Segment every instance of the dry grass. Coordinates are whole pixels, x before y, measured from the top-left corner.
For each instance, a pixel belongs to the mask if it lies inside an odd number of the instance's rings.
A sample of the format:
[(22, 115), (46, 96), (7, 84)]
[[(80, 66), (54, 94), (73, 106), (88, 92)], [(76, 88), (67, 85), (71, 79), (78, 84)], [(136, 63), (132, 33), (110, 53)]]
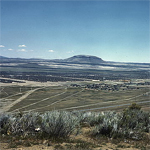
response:
[[(90, 109), (94, 109), (99, 108), (99, 110), (120, 110), (125, 108), (127, 103), (129, 105), (134, 102), (138, 103), (139, 102), (146, 102), (142, 104), (141, 103), (143, 109), (148, 110), (150, 105), (148, 101), (149, 101), (149, 95), (144, 95), (144, 93), (149, 92), (149, 88), (145, 88), (133, 90), (123, 90), (111, 92), (109, 91), (84, 90), (80, 88), (71, 88), (69, 87), (65, 90), (66, 86), (52, 86), (50, 87), (46, 87), (42, 89), (40, 89), (31, 94), (20, 102), (13, 106), (10, 110), (11, 111), (18, 109), (21, 111), (26, 111), (33, 110), (41, 112), (57, 109), (63, 109), (72, 110), (76, 109), (79, 110)], [(5, 91), (9, 92), (9, 97), (4, 94), (6, 93), (2, 91), (1, 90), (1, 95), (3, 95), (4, 100), (1, 100), (1, 107), (3, 107), (2, 103), (3, 104), (7, 105), (9, 102), (9, 104), (18, 99), (26, 92), (30, 90), (31, 90), (31, 87), (23, 87), (18, 86), (14, 87), (4, 87)], [(18, 95), (13, 95), (15, 94), (19, 94), (20, 90), (21, 87), (21, 90), (22, 94)], [(37, 87), (32, 87), (32, 90), (33, 89)], [(6, 102), (7, 100), (7, 104), (5, 104)], [(138, 97), (136, 96), (141, 95)], [(2, 86), (1, 89), (3, 88)]]

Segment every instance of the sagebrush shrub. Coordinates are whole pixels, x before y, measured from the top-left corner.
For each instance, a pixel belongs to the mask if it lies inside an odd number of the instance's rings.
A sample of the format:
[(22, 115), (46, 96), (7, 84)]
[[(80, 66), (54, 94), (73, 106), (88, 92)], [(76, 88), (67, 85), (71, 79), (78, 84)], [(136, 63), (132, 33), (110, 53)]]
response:
[(7, 113), (3, 113), (1, 114), (0, 115), (0, 134), (7, 134), (7, 133), (9, 126), (9, 121), (10, 117)]
[(122, 117), (119, 123), (119, 125), (123, 132), (125, 136), (125, 137), (137, 139), (137, 140), (142, 138), (143, 132), (149, 132), (150, 126), (150, 114), (146, 112), (144, 112), (140, 109), (142, 108), (136, 104), (132, 105), (130, 106), (121, 113)]
[(149, 132), (150, 122), (149, 116), (150, 117), (149, 113), (143, 112), (142, 110), (138, 109), (131, 109), (129, 106), (129, 108), (124, 110), (122, 113), (122, 118), (120, 122), (120, 126), (124, 128), (132, 129), (136, 130), (140, 130), (145, 132)]
[(104, 118), (104, 113), (102, 112), (83, 112), (77, 111), (72, 113), (75, 114), (78, 118), (79, 119), (81, 124), (84, 123), (86, 123), (90, 125), (90, 126), (94, 126), (100, 123), (102, 123), (102, 122)]
[(39, 114), (40, 113), (34, 112), (28, 112), (30, 113), (26, 113), (20, 116), (16, 115), (13, 116), (13, 119), (11, 119), (11, 123), (9, 129), (10, 127), (10, 133), (14, 135), (19, 135), (26, 136), (31, 135), (37, 132), (34, 130), (38, 127), (40, 127), (41, 122), (41, 118)]
[(150, 113), (145, 112), (141, 110), (141, 107), (136, 104), (133, 104), (127, 108), (119, 113), (111, 112), (113, 111), (107, 112), (87, 112), (75, 111), (71, 112), (63, 111), (51, 111), (40, 114), (36, 112), (20, 113), (13, 114), (1, 113), (0, 116), (0, 135), (5, 134), (9, 135), (26, 137), (29, 136), (44, 137), (65, 138), (70, 136), (75, 130), (79, 131), (81, 125), (86, 125), (92, 129), (91, 134), (94, 136), (100, 136), (102, 135), (113, 138), (129, 138), (139, 140), (143, 138), (145, 132), (150, 132)]
[(95, 126), (92, 132), (92, 135), (96, 136), (99, 135), (103, 135), (111, 137), (113, 134), (113, 133), (117, 132), (118, 128), (118, 124), (120, 117), (119, 115), (113, 112), (106, 112), (105, 111), (104, 116), (102, 123), (99, 124)]
[(92, 131), (92, 135), (97, 136), (104, 135), (110, 137), (116, 138), (120, 137), (125, 138), (129, 138), (139, 140), (143, 138), (144, 132), (149, 132), (150, 126), (150, 114), (141, 110), (141, 107), (136, 104), (133, 104), (130, 106), (122, 112), (121, 113), (105, 112), (103, 120), (100, 124), (95, 126)]
[(47, 112), (41, 115), (42, 119), (42, 125), (41, 123), (42, 132), (46, 133), (48, 136), (53, 137), (68, 137), (77, 127), (78, 125), (79, 127), (79, 119), (75, 116), (68, 112), (62, 111), (50, 111), (52, 112)]

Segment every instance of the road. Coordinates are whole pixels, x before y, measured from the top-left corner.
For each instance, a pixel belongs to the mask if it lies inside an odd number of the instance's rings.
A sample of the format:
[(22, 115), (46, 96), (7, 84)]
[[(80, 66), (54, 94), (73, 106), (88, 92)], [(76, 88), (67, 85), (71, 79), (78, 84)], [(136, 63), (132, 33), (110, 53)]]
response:
[(20, 110), (24, 108), (26, 108), (33, 105), (40, 103), (44, 101), (47, 101), (49, 99), (62, 95), (67, 92), (67, 88), (66, 87), (64, 92), (63, 92), (50, 97), (48, 97), (39, 101), (38, 101), (34, 103), (32, 103), (28, 105), (22, 107), (14, 110), (11, 112), (14, 112)]
[(84, 91), (84, 89), (82, 89), (82, 90), (78, 92), (65, 97), (66, 98), (61, 99), (50, 104), (43, 107), (36, 108), (29, 111), (34, 111), (40, 109), (41, 109), (52, 106), (53, 105), (61, 102), (68, 98), (78, 94)]
[[(96, 108), (92, 108), (88, 109), (78, 110), (79, 111), (84, 111), (97, 110), (104, 109), (113, 108), (114, 107), (115, 108), (116, 107), (129, 106), (132, 104), (130, 103), (126, 103), (128, 104), (124, 104), (118, 105), (108, 106)], [(148, 103), (150, 103), (150, 101), (145, 101), (141, 102), (137, 102), (137, 104)]]
[[(145, 92), (145, 93), (126, 99), (117, 101), (115, 101), (102, 102), (86, 105), (78, 106), (74, 107), (70, 107), (62, 109), (60, 110), (66, 110), (75, 109), (87, 107), (98, 105), (99, 105), (103, 104), (108, 103), (108, 104), (112, 102), (113, 103), (117, 103), (122, 101), (125, 102), (139, 97), (143, 96), (145, 94), (149, 94), (150, 92)], [(118, 106), (116, 107), (120, 106), (131, 105), (128, 103), (124, 104), (117, 105), (109, 106), (108, 106), (96, 108), (86, 109), (81, 110), (79, 111), (89, 110), (93, 110), (107, 108), (114, 107)], [(150, 102), (150, 101), (147, 101), (143, 102), (136, 102), (139, 103), (145, 103)]]
[(31, 94), (36, 91), (43, 88), (44, 87), (40, 88), (37, 88), (29, 91), (15, 101), (9, 105), (3, 108), (2, 111), (3, 112), (10, 111), (8, 110), (12, 107), (26, 98)]

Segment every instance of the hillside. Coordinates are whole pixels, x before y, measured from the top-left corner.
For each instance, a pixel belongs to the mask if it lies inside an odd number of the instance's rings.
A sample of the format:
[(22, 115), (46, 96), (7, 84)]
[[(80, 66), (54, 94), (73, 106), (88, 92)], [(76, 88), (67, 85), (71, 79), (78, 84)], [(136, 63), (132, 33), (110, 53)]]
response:
[(105, 62), (100, 58), (95, 56), (85, 55), (78, 55), (71, 57), (63, 60), (66, 62), (75, 63), (79, 63), (94, 64), (100, 64)]
[(88, 112), (72, 111), (74, 112), (66, 111), (60, 111), (56, 110), (52, 111), (48, 111), (44, 113), (35, 112), (17, 113), (8, 113), (0, 114), (1, 121), (0, 140), (0, 149), (3, 150), (43, 150), (41, 149), (48, 150), (105, 150), (109, 149), (116, 150), (149, 150), (150, 146), (149, 120), (149, 113), (142, 111), (140, 106), (134, 103), (123, 111), (118, 113), (118, 112), (107, 111), (103, 112)]

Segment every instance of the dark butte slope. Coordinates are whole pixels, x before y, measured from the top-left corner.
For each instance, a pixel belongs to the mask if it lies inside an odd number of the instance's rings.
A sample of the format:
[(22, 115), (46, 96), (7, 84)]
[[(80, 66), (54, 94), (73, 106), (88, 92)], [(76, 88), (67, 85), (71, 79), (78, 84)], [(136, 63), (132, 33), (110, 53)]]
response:
[(72, 63), (79, 63), (94, 64), (100, 64), (106, 62), (104, 61), (100, 58), (95, 56), (83, 55), (77, 55), (66, 59), (64, 59), (65, 62)]

